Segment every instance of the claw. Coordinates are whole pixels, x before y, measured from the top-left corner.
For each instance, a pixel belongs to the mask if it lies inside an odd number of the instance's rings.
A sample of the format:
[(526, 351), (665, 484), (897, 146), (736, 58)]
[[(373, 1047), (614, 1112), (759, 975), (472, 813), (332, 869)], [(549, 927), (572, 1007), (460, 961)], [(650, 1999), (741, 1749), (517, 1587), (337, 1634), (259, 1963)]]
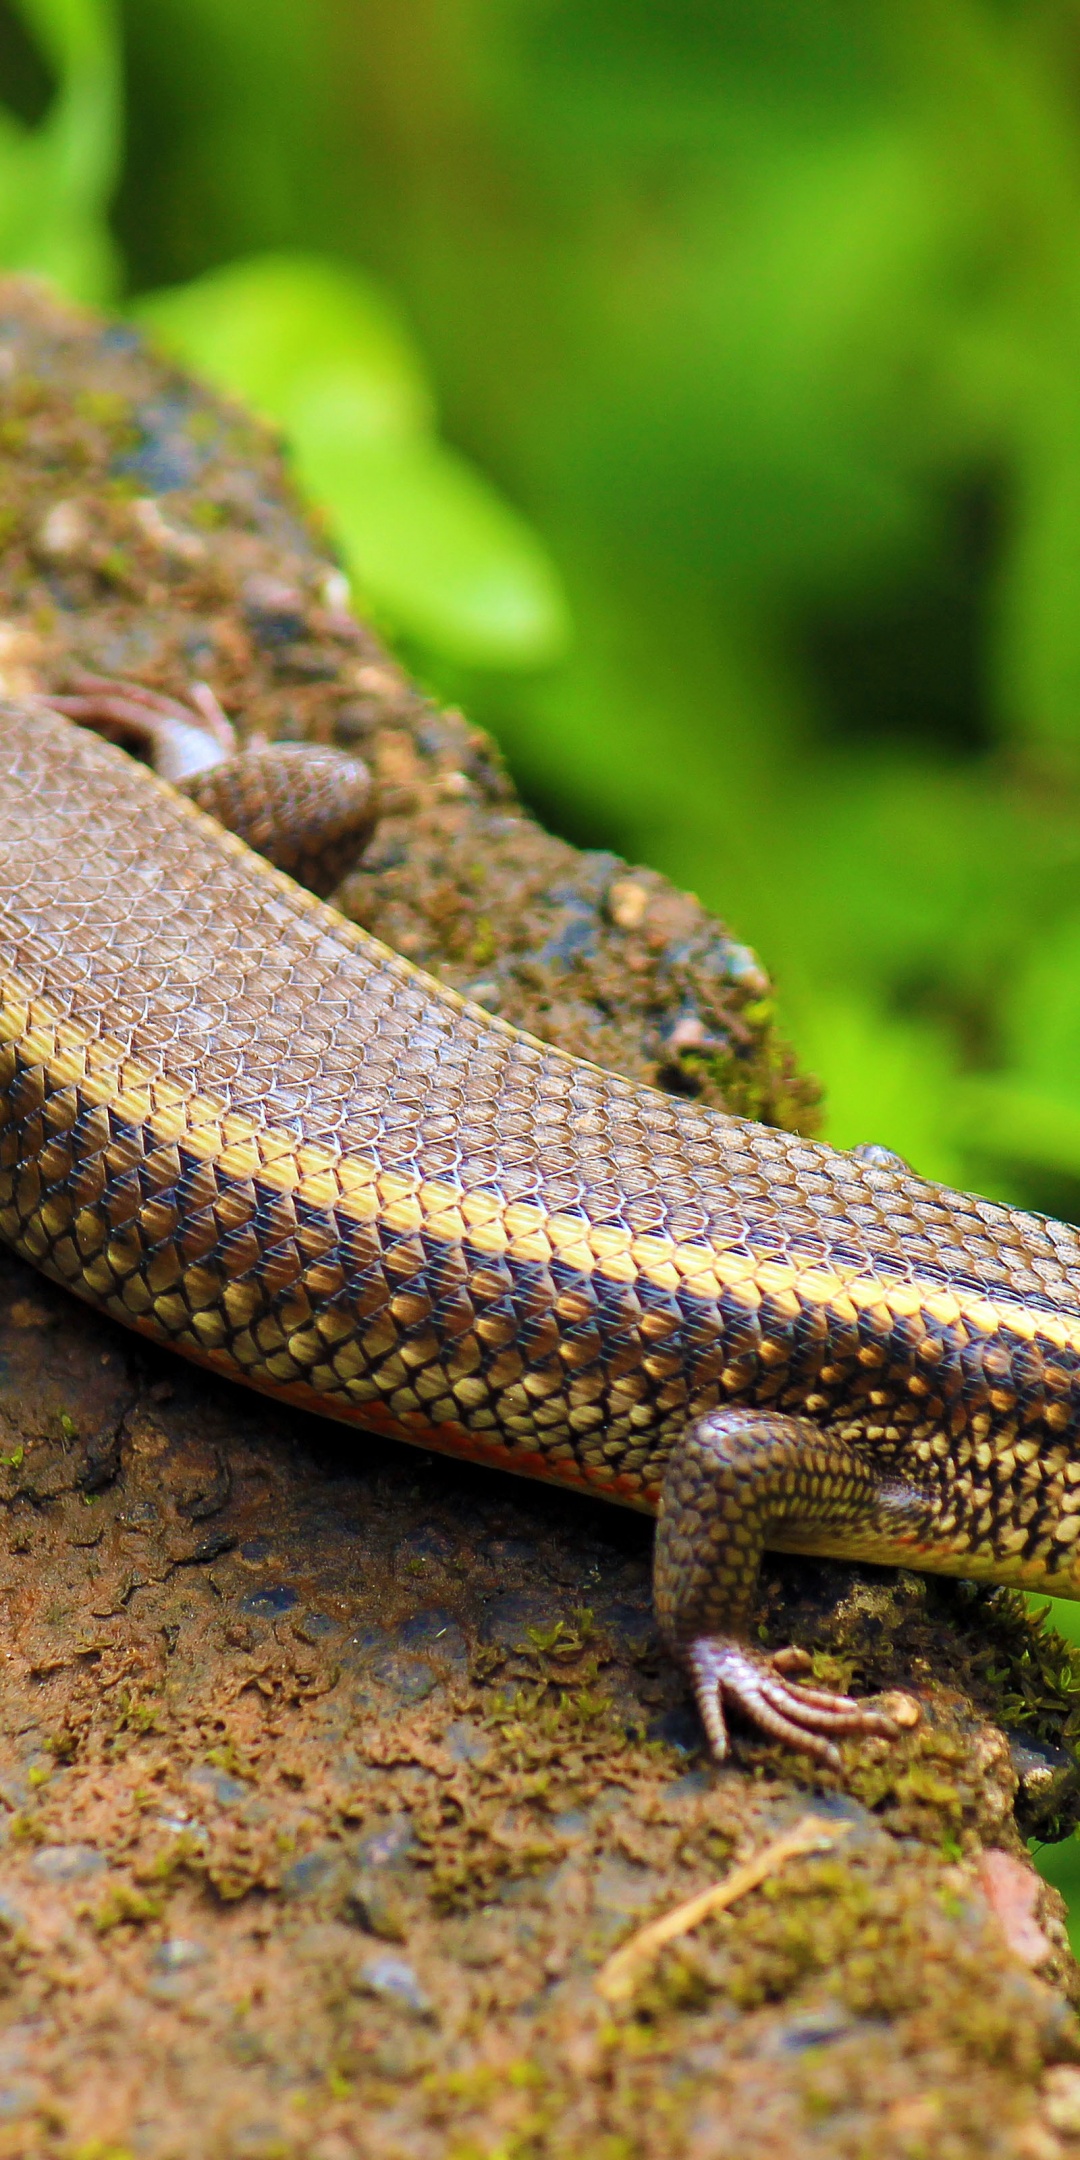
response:
[(811, 1671), (813, 1662), (809, 1652), (800, 1646), (788, 1645), (779, 1649), (772, 1654), (772, 1662), (775, 1669), (786, 1676)]
[(733, 1707), (766, 1734), (817, 1758), (833, 1768), (840, 1768), (841, 1757), (830, 1736), (859, 1733), (898, 1738), (900, 1729), (890, 1718), (852, 1699), (785, 1679), (774, 1663), (739, 1642), (703, 1636), (688, 1646), (685, 1656), (708, 1739), (715, 1758), (722, 1761), (729, 1749), (725, 1709)]
[(177, 783), (236, 754), (237, 736), (209, 686), (198, 682), (192, 688), (190, 706), (131, 682), (80, 673), (75, 694), (51, 695), (45, 700), (52, 709), (126, 747), (134, 746), (145, 754), (160, 776)]

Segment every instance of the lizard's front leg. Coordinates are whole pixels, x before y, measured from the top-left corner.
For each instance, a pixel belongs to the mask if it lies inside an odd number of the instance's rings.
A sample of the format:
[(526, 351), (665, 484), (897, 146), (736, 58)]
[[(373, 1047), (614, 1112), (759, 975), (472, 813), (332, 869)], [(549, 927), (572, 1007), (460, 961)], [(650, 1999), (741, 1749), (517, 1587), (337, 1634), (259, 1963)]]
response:
[(735, 1707), (762, 1730), (835, 1766), (840, 1760), (832, 1739), (848, 1733), (897, 1734), (891, 1719), (848, 1698), (802, 1685), (783, 1676), (784, 1653), (773, 1659), (749, 1643), (745, 1626), (763, 1552), (772, 1541), (800, 1544), (817, 1529), (828, 1532), (829, 1549), (836, 1550), (838, 1531), (850, 1530), (854, 1543), (876, 1533), (886, 1545), (916, 1538), (926, 1519), (926, 1502), (914, 1488), (882, 1475), (865, 1454), (809, 1420), (760, 1410), (730, 1410), (704, 1416), (686, 1430), (671, 1455), (660, 1505), (654, 1564), (654, 1594), (662, 1635), (691, 1678), (713, 1754), (721, 1759), (727, 1751), (726, 1710)]
[(153, 769), (260, 854), (321, 896), (328, 896), (369, 838), (378, 814), (370, 776), (363, 762), (337, 749), (312, 743), (272, 743), (259, 738), (240, 748), (233, 728), (206, 684), (193, 686), (189, 706), (135, 683), (83, 675), (76, 694), (50, 695), (45, 701), (56, 711), (144, 756)]

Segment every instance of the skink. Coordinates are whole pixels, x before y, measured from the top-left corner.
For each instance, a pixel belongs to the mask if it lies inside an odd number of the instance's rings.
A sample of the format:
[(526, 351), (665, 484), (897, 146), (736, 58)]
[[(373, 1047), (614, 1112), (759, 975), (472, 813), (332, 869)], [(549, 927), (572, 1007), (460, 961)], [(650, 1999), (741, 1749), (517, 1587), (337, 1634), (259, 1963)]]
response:
[[(831, 1761), (841, 1734), (892, 1729), (879, 1710), (801, 1683), (747, 1640), (746, 1617), (763, 1548), (873, 1560), (1080, 1595), (1080, 1240), (1073, 1228), (928, 1184), (891, 1158), (862, 1159), (639, 1087), (533, 1040), (462, 1000), (342, 918), (124, 751), (40, 703), (0, 705), (0, 1238), (111, 1317), (252, 1388), (353, 1425), (658, 1512), (654, 1590), (663, 1636), (690, 1673), (714, 1753), (724, 1753), (728, 1709)], [(216, 804), (243, 798), (244, 758), (225, 768)]]

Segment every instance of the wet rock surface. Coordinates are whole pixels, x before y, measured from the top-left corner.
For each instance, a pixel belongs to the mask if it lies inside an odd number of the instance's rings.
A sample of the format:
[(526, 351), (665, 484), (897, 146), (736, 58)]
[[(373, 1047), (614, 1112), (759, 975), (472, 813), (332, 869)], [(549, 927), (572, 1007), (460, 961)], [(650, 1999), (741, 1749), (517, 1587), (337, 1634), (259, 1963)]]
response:
[[(841, 1774), (818, 1774), (742, 1734), (726, 1767), (707, 1763), (681, 1682), (659, 1653), (649, 1607), (650, 1526), (617, 1510), (323, 1426), (209, 1379), (122, 1333), (0, 1253), (0, 2160), (480, 2160), (637, 2160), (783, 2156), (1059, 2160), (1080, 2149), (1080, 2051), (1059, 1900), (1030, 1873), (1021, 1831), (1061, 1834), (1077, 1805), (1063, 1662), (1011, 1600), (903, 1575), (777, 1560), (765, 1568), (758, 1622), (767, 1640), (804, 1642), (826, 1682), (903, 1692), (913, 1716), (898, 1741), (846, 1745)], [(126, 331), (85, 324), (9, 287), (0, 310), (6, 509), (0, 660), (6, 690), (56, 685), (87, 664), (182, 692), (195, 670), (255, 726), (357, 741), (382, 776), (384, 820), (345, 894), (358, 915), (457, 982), (498, 981), (502, 1011), (642, 1077), (657, 1077), (686, 1002), (724, 1045), (675, 1077), (715, 1099), (797, 1122), (811, 1097), (773, 1036), (758, 964), (660, 879), (563, 848), (523, 818), (485, 740), (424, 702), (354, 623), (260, 433), (148, 359)], [(781, 1839), (810, 1810), (827, 1839), (651, 1958), (620, 2002), (597, 1990), (604, 1962), (633, 1932)]]

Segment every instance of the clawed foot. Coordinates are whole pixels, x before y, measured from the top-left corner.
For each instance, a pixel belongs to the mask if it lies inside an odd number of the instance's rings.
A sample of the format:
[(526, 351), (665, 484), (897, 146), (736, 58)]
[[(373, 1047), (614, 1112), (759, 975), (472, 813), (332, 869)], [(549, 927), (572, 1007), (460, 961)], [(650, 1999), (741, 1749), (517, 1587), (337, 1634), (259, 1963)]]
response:
[(82, 674), (78, 677), (76, 694), (50, 695), (46, 700), (51, 708), (113, 741), (144, 755), (159, 776), (178, 784), (237, 754), (236, 734), (209, 686), (198, 682), (191, 687), (189, 706), (136, 683)]
[(890, 1718), (848, 1697), (807, 1686), (785, 1677), (792, 1667), (809, 1663), (802, 1652), (780, 1651), (773, 1659), (735, 1640), (701, 1636), (683, 1652), (713, 1755), (720, 1761), (728, 1752), (726, 1712), (733, 1707), (763, 1732), (838, 1769), (841, 1758), (831, 1736), (874, 1734), (889, 1738), (898, 1738), (899, 1728)]

